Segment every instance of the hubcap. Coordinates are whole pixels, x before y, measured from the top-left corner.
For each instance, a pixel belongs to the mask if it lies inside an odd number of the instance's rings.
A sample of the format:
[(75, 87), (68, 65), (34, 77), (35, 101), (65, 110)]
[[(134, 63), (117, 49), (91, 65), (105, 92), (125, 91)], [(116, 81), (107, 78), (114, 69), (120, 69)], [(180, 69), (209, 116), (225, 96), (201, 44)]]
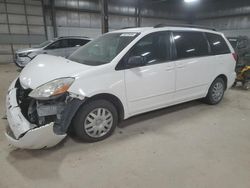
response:
[(212, 96), (213, 100), (217, 102), (218, 101), (222, 98), (224, 91), (224, 87), (222, 83), (220, 82), (219, 82), (215, 84), (212, 91)]
[(111, 112), (107, 109), (103, 108), (96, 108), (87, 115), (84, 124), (84, 129), (87, 134), (91, 137), (98, 138), (103, 136), (107, 134), (110, 130), (112, 126), (113, 122), (113, 116)]

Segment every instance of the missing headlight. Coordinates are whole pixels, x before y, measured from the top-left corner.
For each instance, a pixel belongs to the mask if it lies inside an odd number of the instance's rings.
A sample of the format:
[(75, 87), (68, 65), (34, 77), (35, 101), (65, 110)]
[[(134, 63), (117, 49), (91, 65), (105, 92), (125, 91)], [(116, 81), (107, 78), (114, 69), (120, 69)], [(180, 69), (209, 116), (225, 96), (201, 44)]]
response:
[(31, 123), (37, 124), (41, 126), (47, 124), (51, 122), (55, 122), (56, 120), (60, 120), (61, 118), (62, 111), (63, 111), (66, 105), (69, 98), (67, 94), (64, 95), (52, 100), (46, 100), (48, 101), (40, 100), (32, 99), (32, 100), (29, 105), (28, 112), (28, 118)]

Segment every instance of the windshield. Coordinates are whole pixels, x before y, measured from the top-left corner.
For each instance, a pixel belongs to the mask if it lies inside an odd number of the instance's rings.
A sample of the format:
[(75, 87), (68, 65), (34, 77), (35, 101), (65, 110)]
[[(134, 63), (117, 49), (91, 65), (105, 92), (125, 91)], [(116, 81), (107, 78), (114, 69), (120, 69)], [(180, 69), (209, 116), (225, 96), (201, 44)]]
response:
[(46, 46), (52, 42), (54, 41), (52, 40), (48, 40), (50, 41), (46, 41), (38, 45), (34, 46), (34, 48), (42, 48)]
[(112, 33), (106, 34), (90, 42), (73, 53), (68, 59), (79, 63), (94, 66), (100, 65), (108, 63), (114, 59), (125, 47), (137, 37), (139, 33), (136, 33), (132, 32), (130, 33)]

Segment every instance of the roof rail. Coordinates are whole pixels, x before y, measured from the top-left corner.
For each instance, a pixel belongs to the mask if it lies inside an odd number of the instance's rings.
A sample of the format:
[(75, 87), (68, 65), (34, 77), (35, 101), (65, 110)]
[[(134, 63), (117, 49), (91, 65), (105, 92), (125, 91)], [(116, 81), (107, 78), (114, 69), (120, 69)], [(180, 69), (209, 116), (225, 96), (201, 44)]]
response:
[(86, 36), (58, 36), (60, 37), (56, 37), (59, 38), (90, 38)]
[(216, 31), (216, 29), (214, 28), (212, 28), (204, 26), (197, 25), (185, 24), (158, 24), (154, 26), (154, 28), (169, 27), (186, 27), (193, 28), (206, 29)]

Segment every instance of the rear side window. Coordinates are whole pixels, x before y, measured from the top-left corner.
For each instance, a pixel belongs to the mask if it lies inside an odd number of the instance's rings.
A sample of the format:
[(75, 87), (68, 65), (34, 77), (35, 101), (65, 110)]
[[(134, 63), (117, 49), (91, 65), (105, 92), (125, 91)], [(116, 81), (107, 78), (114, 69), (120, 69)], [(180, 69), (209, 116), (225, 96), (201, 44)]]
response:
[(213, 55), (217, 55), (230, 53), (230, 50), (226, 42), (222, 36), (217, 34), (207, 33), (206, 32), (207, 38), (211, 47), (211, 51)]
[(205, 56), (209, 55), (208, 44), (202, 32), (191, 32), (187, 31), (189, 32), (173, 32), (173, 36), (175, 43), (176, 48), (177, 56), (178, 59), (196, 57)]

